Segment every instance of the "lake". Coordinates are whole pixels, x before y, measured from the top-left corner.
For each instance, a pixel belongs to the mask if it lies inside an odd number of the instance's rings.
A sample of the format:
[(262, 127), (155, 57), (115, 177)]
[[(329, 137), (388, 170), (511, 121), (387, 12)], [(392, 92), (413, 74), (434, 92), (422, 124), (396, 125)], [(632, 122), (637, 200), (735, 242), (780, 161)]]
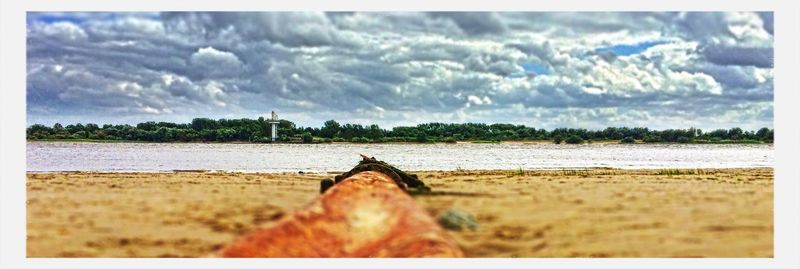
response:
[(257, 172), (321, 172), (350, 170), (360, 159), (359, 153), (370, 155), (406, 170), (509, 169), (546, 169), (607, 167), (628, 169), (643, 168), (725, 168), (770, 167), (774, 165), (774, 149), (772, 144), (723, 144), (719, 145), (695, 144), (597, 144), (571, 145), (506, 143), (500, 144), (474, 144), (470, 143), (448, 144), (214, 144), (192, 143), (102, 143), (74, 142), (27, 142), (27, 171), (101, 171), (116, 172), (139, 171), (208, 170)]

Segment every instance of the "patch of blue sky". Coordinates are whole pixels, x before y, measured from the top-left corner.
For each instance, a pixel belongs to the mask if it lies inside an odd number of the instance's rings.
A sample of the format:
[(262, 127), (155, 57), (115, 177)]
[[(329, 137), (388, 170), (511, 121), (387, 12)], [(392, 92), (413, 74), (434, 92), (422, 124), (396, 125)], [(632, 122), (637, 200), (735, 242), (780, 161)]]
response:
[(76, 16), (69, 13), (50, 13), (32, 12), (27, 13), (27, 19), (29, 22), (33, 21), (37, 22), (41, 22), (49, 24), (59, 22), (69, 22), (77, 24), (84, 22), (88, 18), (85, 16)]
[(523, 63), (519, 65), (523, 68), (523, 71), (514, 72), (508, 75), (507, 78), (512, 79), (529, 77), (529, 76), (533, 75), (537, 76), (542, 75), (547, 75), (551, 74), (551, 70), (544, 65), (535, 63)]
[(520, 66), (526, 71), (524, 72), (530, 74), (543, 75), (547, 75), (551, 74), (551, 71), (545, 66), (540, 64), (534, 63), (524, 63)]
[(159, 19), (159, 13), (145, 12), (69, 12), (27, 12), (27, 22), (41, 22), (49, 24), (59, 22), (70, 22), (76, 24), (81, 24), (88, 20), (113, 20), (130, 16), (147, 18), (152, 19)]

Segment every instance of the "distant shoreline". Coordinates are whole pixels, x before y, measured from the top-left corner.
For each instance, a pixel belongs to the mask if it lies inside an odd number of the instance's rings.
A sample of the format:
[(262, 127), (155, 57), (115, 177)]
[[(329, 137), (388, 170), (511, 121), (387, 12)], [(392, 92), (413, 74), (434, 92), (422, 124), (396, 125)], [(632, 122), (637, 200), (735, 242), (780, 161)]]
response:
[[(317, 144), (559, 144), (549, 140), (515, 140), (493, 141), (478, 140), (468, 141), (444, 142), (352, 142), (348, 141), (344, 142), (319, 142), (317, 141), (309, 143), (295, 142), (286, 142), (280, 141), (264, 143), (262, 142), (236, 141), (223, 142), (213, 141), (190, 141), (186, 142), (178, 141), (160, 142), (133, 140), (114, 140), (92, 139), (26, 139), (26, 142), (62, 142), (85, 143), (130, 143), (163, 144), (310, 144), (308, 145)], [(774, 144), (769, 142), (733, 140), (725, 141), (708, 141), (702, 140), (683, 143), (675, 142), (650, 142), (636, 141), (633, 143), (623, 143), (618, 140), (597, 140), (593, 141), (587, 141), (581, 144), (676, 144), (770, 144)], [(567, 145), (569, 143), (559, 143)], [(575, 146), (580, 144), (571, 144)]]

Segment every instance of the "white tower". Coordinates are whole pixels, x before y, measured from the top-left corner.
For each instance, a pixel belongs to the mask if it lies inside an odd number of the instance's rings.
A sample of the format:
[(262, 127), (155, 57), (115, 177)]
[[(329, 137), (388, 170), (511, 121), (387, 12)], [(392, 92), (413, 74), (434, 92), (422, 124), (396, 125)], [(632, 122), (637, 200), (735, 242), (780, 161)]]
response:
[(271, 119), (267, 121), (267, 122), (271, 124), (271, 141), (276, 141), (278, 136), (277, 135), (277, 131), (279, 122), (280, 122), (277, 115), (273, 110), (271, 114)]

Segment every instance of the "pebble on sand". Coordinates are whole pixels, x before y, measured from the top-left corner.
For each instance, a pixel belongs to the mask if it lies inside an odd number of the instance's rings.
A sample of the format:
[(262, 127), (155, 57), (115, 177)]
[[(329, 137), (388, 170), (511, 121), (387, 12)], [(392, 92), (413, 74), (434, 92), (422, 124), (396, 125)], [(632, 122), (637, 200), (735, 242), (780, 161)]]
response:
[(475, 218), (469, 213), (459, 210), (451, 209), (439, 216), (438, 221), (441, 226), (446, 229), (453, 230), (463, 230), (465, 229), (476, 230), (479, 226)]

